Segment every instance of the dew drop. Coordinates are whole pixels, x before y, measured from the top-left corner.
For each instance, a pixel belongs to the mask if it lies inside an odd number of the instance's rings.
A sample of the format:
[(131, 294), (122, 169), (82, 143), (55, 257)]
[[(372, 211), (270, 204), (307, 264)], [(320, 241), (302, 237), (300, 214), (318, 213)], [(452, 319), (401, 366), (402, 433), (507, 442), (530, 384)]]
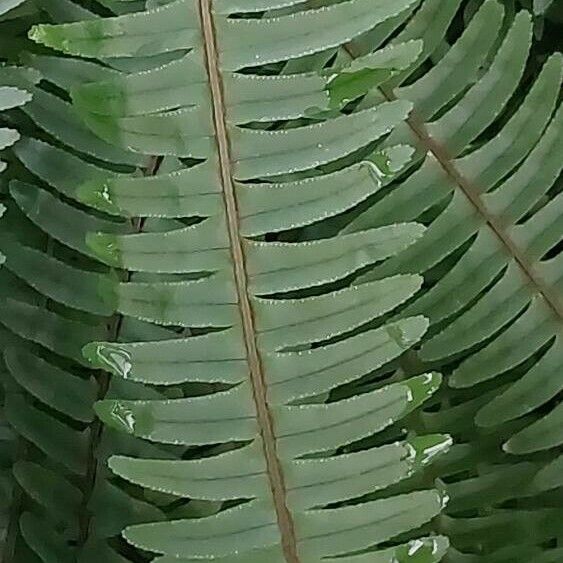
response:
[(123, 213), (114, 201), (112, 193), (112, 183), (110, 178), (100, 183), (99, 181), (87, 182), (78, 187), (76, 194), (79, 201), (93, 207), (109, 213), (110, 214), (123, 214)]
[(116, 401), (111, 409), (110, 413), (109, 413), (113, 421), (117, 423), (120, 427), (127, 431), (128, 433), (133, 434), (135, 430), (136, 422), (134, 414), (132, 410), (120, 403), (121, 402)]
[(429, 464), (437, 457), (447, 452), (450, 448), (453, 442), (452, 438), (447, 435), (428, 435), (414, 438), (407, 442), (407, 447), (409, 450), (408, 461), (414, 470)]
[(439, 546), (437, 540), (433, 538), (426, 538), (413, 540), (406, 545), (399, 547), (396, 551), (393, 558), (392, 563), (433, 563), (438, 560), (435, 557), (439, 550)]
[(329, 76), (328, 75), (327, 81), (327, 85), (330, 85), (339, 75), (338, 73), (334, 73)]
[(445, 491), (441, 491), (440, 497), (441, 501), (441, 509), (443, 510), (448, 504), (450, 500), (450, 495), (444, 490)]
[(129, 377), (132, 367), (131, 355), (127, 350), (114, 344), (94, 343), (84, 347), (83, 354), (88, 361), (93, 365), (111, 372), (125, 379)]
[(431, 396), (435, 393), (440, 386), (442, 381), (442, 376), (438, 373), (430, 373), (417, 376), (407, 380), (402, 383), (406, 397), (406, 403), (403, 415), (407, 414), (427, 400)]
[(98, 257), (105, 262), (115, 266), (121, 266), (121, 254), (118, 242), (117, 237), (113, 235), (104, 233), (91, 233), (87, 235), (86, 241), (88, 246), (96, 255)]

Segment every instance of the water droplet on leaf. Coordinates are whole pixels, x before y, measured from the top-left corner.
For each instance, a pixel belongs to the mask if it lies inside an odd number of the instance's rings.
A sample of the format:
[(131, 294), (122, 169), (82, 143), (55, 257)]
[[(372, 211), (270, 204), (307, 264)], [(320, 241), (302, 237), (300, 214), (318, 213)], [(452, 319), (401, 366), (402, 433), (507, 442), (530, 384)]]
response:
[(407, 405), (406, 412), (409, 412), (416, 408), (424, 402), (437, 391), (440, 386), (442, 381), (442, 376), (439, 374), (434, 372), (411, 378), (403, 383), (407, 389)]
[(409, 450), (409, 463), (411, 463), (414, 470), (418, 469), (432, 462), (438, 456), (447, 452), (450, 448), (453, 442), (449, 435), (432, 435), (416, 437), (408, 441), (407, 446)]
[(137, 423), (135, 413), (126, 403), (118, 401), (100, 401), (95, 404), (95, 410), (99, 418), (108, 425), (118, 430), (124, 431), (134, 435)]
[(118, 239), (115, 235), (103, 233), (89, 233), (86, 238), (87, 245), (99, 259), (106, 263), (117, 267), (121, 267), (121, 254), (118, 243)]
[(76, 192), (76, 196), (79, 201), (87, 205), (108, 213), (113, 215), (122, 214), (119, 208), (112, 199), (111, 180), (107, 180), (102, 182), (98, 181), (91, 182), (87, 182), (79, 186)]
[(407, 545), (399, 547), (396, 551), (393, 559), (393, 563), (433, 563), (437, 561), (436, 555), (438, 554), (439, 550), (438, 540), (434, 538), (426, 538), (424, 539), (417, 539), (410, 542)]
[(126, 349), (122, 348), (115, 344), (101, 343), (91, 343), (84, 347), (83, 352), (84, 357), (89, 361), (92, 366), (100, 368), (127, 379), (132, 369), (131, 355)]

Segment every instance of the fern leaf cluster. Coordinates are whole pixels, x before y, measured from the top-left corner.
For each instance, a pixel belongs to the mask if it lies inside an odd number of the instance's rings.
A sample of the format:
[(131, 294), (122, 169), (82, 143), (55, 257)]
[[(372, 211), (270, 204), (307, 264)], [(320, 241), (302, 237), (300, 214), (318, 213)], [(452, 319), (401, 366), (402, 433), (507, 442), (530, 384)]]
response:
[(450, 563), (555, 562), (563, 560), (561, 541), (563, 445), (561, 394), (561, 197), (558, 181), (563, 163), (561, 106), (562, 58), (558, 52), (538, 59), (538, 16), (553, 14), (551, 3), (536, 3), (527, 10), (493, 0), (100, 0), (92, 3), (67, 0), (0, 1), (0, 26), (9, 31), (0, 72), (1, 149), (9, 166), (2, 178), (0, 308), (2, 378), (0, 558), (4, 563), (249, 562)]
[[(487, 69), (479, 69), (506, 21), (497, 2), (484, 2), (458, 40), (433, 68), (391, 94), (383, 87), (381, 97), (407, 97), (415, 102), (411, 117), (389, 137), (394, 143), (409, 136), (418, 147), (416, 159), (421, 162), (347, 227), (351, 232), (397, 219), (423, 221), (429, 229), (403, 254), (365, 274), (363, 280), (376, 280), (390, 272), (424, 274), (427, 286), (410, 302), (400, 315), (425, 314), (432, 324), (412, 369), (439, 369), (449, 377), (443, 400), (421, 416), (425, 429), (436, 431), (447, 426), (457, 443), (437, 471), (452, 499), (439, 528), (450, 537), (456, 549), (450, 561), (474, 560), (460, 554), (479, 544), (483, 554), (474, 561), (486, 560), (498, 549), (506, 561), (559, 560), (560, 550), (542, 550), (557, 538), (560, 511), (544, 494), (560, 487), (561, 408), (559, 404), (561, 355), (561, 257), (558, 252), (561, 236), (561, 196), (556, 184), (563, 164), (561, 92), (562, 64), (560, 53), (548, 58), (536, 76), (531, 76), (521, 91), (532, 39), (531, 18), (521, 11), (510, 24)], [(482, 134), (493, 126), (497, 130), (484, 140)], [(522, 527), (535, 531), (522, 535)], [(466, 63), (456, 68), (457, 59)]]
[[(364, 112), (332, 116), (347, 82), (330, 75), (270, 75), (259, 68), (338, 46), (395, 15), (402, 7), (387, 1), (377, 10), (366, 0), (264, 19), (227, 17), (234, 11), (257, 12), (268, 5), (219, 6), (182, 0), (144, 12), (32, 29), (31, 38), (77, 56), (127, 60), (117, 69), (79, 60), (32, 54), (28, 61), (53, 88), (39, 87), (25, 113), (46, 135), (23, 138), (13, 152), (32, 178), (11, 181), (9, 189), (15, 210), (33, 224), (44, 246), (16, 237), (5, 244), (10, 272), (36, 292), (41, 302), (5, 299), (1, 323), (24, 342), (5, 350), (7, 370), (19, 386), (7, 396), (5, 411), (10, 424), (34, 449), (14, 466), (14, 474), (31, 507), (20, 516), (21, 539), (43, 561), (85, 561), (103, 552), (110, 558), (111, 540), (122, 531), (129, 542), (145, 551), (182, 559), (313, 561), (346, 554), (349, 561), (417, 555), (439, 559), (446, 543), (439, 539), (386, 547), (382, 543), (425, 523), (441, 510), (442, 495), (432, 490), (380, 492), (408, 477), (450, 438), (438, 435), (389, 442), (376, 434), (409, 413), (436, 390), (440, 377), (432, 373), (389, 383), (373, 372), (392, 361), (420, 339), (428, 323), (420, 316), (389, 323), (384, 317), (418, 290), (420, 276), (401, 276), (357, 287), (348, 280), (358, 270), (391, 257), (422, 235), (421, 226), (402, 222), (358, 234), (302, 239), (290, 233), (349, 209), (379, 189), (392, 169), (402, 166), (410, 151), (396, 146), (323, 174), (322, 165), (344, 159), (389, 132), (410, 111), (408, 102), (390, 102)], [(418, 52), (408, 44), (366, 57), (347, 73), (395, 73)], [(49, 498), (53, 488), (75, 508), (63, 511)], [(203, 517), (194, 519), (193, 499), (203, 501)], [(122, 68), (139, 53), (142, 70)], [(36, 380), (50, 372), (49, 392)], [(73, 107), (56, 88), (72, 94)], [(238, 72), (244, 67), (257, 67), (253, 74)], [(90, 83), (82, 87), (79, 77), (88, 75)]]

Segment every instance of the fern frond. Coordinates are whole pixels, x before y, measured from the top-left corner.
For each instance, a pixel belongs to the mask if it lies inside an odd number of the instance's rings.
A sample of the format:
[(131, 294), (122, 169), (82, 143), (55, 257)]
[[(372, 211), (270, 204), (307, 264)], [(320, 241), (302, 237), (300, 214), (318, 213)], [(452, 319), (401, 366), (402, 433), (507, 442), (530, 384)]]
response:
[[(402, 254), (371, 270), (361, 280), (372, 282), (391, 273), (424, 274), (428, 284), (402, 311), (401, 316), (425, 314), (432, 325), (418, 356), (417, 369), (439, 369), (447, 373), (449, 386), (460, 391), (444, 392), (443, 403), (422, 416), (430, 431), (448, 428), (459, 442), (434, 473), (446, 481), (451, 500), (440, 529), (449, 535), (456, 550), (449, 555), (449, 561), (528, 561), (532, 552), (534, 561), (558, 556), (542, 546), (559, 534), (545, 522), (562, 516), (541, 493), (563, 484), (555, 475), (561, 464), (558, 448), (562, 443), (559, 369), (561, 365), (561, 256), (557, 250), (561, 240), (561, 195), (554, 185), (562, 169), (563, 156), (561, 107), (562, 55), (551, 55), (531, 84), (523, 84), (532, 36), (532, 22), (526, 11), (516, 14), (503, 36), (503, 9), (494, 1), (485, 1), (460, 37), (426, 72), (422, 58), (408, 73), (381, 86), (380, 94), (364, 100), (364, 108), (384, 100), (407, 97), (415, 104), (405, 126), (399, 126), (385, 143), (392, 144), (412, 139), (418, 147), (412, 170), (371, 203), (367, 210), (348, 225), (347, 232), (376, 227), (388, 221), (423, 221), (428, 227), (424, 235)], [(414, 28), (433, 4), (428, 2), (397, 37)], [(505, 546), (516, 543), (531, 546), (517, 555)], [(358, 45), (360, 55), (367, 46)], [(494, 44), (500, 33), (503, 42)]]
[[(11, 549), (14, 533), (12, 519), (14, 508), (19, 502), (18, 494), (11, 471), (12, 464), (20, 449), (18, 442), (17, 435), (6, 421), (5, 408), (5, 391), (1, 388), (0, 393), (0, 484), (1, 495), (0, 504), (0, 558), (6, 550)], [(3, 64), (0, 68), (0, 140), (0, 149), (4, 155), (6, 150), (19, 140), (20, 134), (14, 126), (9, 117), (16, 108), (26, 105), (31, 99), (30, 89), (34, 81), (30, 74), (25, 79), (17, 68)], [(15, 0), (9, 1), (0, 2), (0, 18), (17, 18), (16, 9), (23, 2)], [(0, 171), (4, 176), (2, 180), (2, 189), (5, 182), (7, 163), (2, 159), (0, 163)], [(4, 216), (6, 208), (3, 200), (0, 204), (0, 218)], [(0, 381), (4, 381), (5, 366), (1, 365), (0, 370)], [(0, 251), (0, 265), (4, 265), (7, 257)]]
[[(0, 247), (7, 256), (7, 263), (2, 273), (2, 319), (3, 383), (6, 390), (4, 410), (6, 419), (19, 444), (2, 460), (2, 467), (12, 473), (11, 498), (2, 505), (8, 508), (6, 539), (0, 556), (5, 563), (65, 562), (102, 560), (116, 563), (127, 561), (106, 543), (106, 538), (116, 537), (126, 524), (163, 518), (162, 510), (142, 499), (134, 499), (110, 482), (101, 460), (112, 452), (141, 451), (137, 445), (127, 447), (121, 437), (100, 436), (100, 425), (95, 420), (93, 406), (104, 380), (87, 367), (80, 348), (93, 337), (105, 337), (118, 318), (110, 319), (114, 309), (98, 297), (98, 283), (104, 283), (103, 270), (80, 254), (88, 227), (120, 227), (115, 223), (109, 224), (63, 202), (49, 192), (34, 173), (40, 162), (41, 151), (35, 154), (30, 147), (55, 147), (64, 155), (68, 149), (79, 159), (105, 158), (103, 166), (130, 170), (139, 160), (100, 141), (72, 113), (70, 105), (45, 89), (44, 73), (23, 67), (3, 67), (0, 71), (3, 83), (25, 89), (33, 98), (18, 112), (10, 112), (10, 124), (19, 126), (24, 135), (7, 155), (12, 163), (9, 171), (10, 185)], [(46, 197), (41, 207), (26, 207), (34, 193)], [(142, 389), (136, 394), (128, 387), (132, 397), (161, 397)], [(41, 137), (43, 141), (29, 138), (30, 133)], [(123, 333), (139, 331), (125, 326)], [(36, 227), (33, 220), (39, 216), (41, 220)]]
[[(347, 115), (334, 115), (383, 79), (402, 74), (420, 54), (420, 42), (401, 42), (332, 73), (277, 74), (274, 67), (333, 49), (409, 10), (415, 2), (352, 0), (313, 10), (291, 1), (241, 0), (235, 3), (179, 0), (144, 12), (34, 28), (32, 38), (68, 53), (106, 63), (41, 55), (28, 58), (49, 83), (72, 93), (74, 107), (41, 86), (26, 113), (41, 132), (18, 143), (14, 153), (27, 171), (9, 187), (15, 211), (40, 241), (16, 236), (5, 244), (12, 273), (40, 299), (5, 300), (0, 321), (19, 337), (17, 348), (6, 353), (7, 365), (20, 390), (7, 402), (10, 422), (33, 447), (34, 455), (16, 465), (15, 475), (32, 502), (21, 518), (22, 539), (44, 562), (119, 560), (132, 552), (110, 540), (122, 531), (132, 545), (162, 555), (157, 561), (211, 559), (222, 561), (389, 561), (440, 560), (448, 544), (442, 537), (419, 539), (414, 531), (442, 510), (443, 495), (408, 478), (451, 443), (447, 435), (404, 436), (395, 424), (435, 393), (441, 377), (433, 372), (399, 382), (393, 362), (422, 338), (428, 323), (419, 315), (389, 323), (387, 316), (419, 290), (419, 275), (394, 276), (357, 288), (349, 280), (367, 266), (388, 261), (423, 235), (421, 226), (402, 222), (347, 235), (309, 237), (304, 228), (322, 225), (377, 193), (410, 158), (411, 150), (393, 145), (374, 152), (374, 144), (406, 118), (411, 105), (399, 100)], [(80, 514), (78, 526), (49, 499), (44, 482)], [(95, 407), (105, 430), (85, 412), (94, 390), (100, 400)], [(33, 373), (51, 373), (55, 395), (48, 394)], [(103, 140), (94, 141), (80, 119)], [(58, 1), (44, 8), (56, 17)], [(107, 456), (117, 482), (105, 468)], [(143, 175), (130, 171), (143, 162)], [(90, 75), (93, 84), (77, 85)]]

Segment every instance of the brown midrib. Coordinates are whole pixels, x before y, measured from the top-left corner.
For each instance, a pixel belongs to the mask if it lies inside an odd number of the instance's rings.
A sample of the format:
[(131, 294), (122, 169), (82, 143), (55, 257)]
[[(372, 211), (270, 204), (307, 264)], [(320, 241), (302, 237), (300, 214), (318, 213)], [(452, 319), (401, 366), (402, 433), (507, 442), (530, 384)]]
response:
[(220, 71), (216, 35), (210, 0), (198, 0), (204, 43), (206, 63), (213, 109), (213, 114), (227, 223), (233, 265), (244, 338), (258, 423), (260, 428), (267, 470), (285, 557), (288, 563), (299, 563), (294, 523), (286, 502), (286, 486), (280, 461), (278, 457), (276, 438), (272, 416), (268, 402), (267, 388), (262, 361), (258, 350), (254, 316), (249, 296), (248, 279), (245, 255), (240, 228), (238, 207), (233, 178), (231, 153), (226, 120), (226, 111), (222, 80)]
[[(524, 254), (510, 236), (501, 220), (497, 217), (490, 213), (479, 194), (479, 190), (457, 170), (445, 147), (433, 139), (427, 129), (423, 120), (418, 116), (415, 108), (405, 122), (423, 147), (432, 154), (445, 173), (462, 192), (501, 243), (507, 252), (517, 263), (530, 284), (537, 292), (541, 294), (550, 309), (557, 318), (563, 318), (563, 305), (559, 300), (558, 296), (544, 281), (537, 273)], [(384, 87), (378, 87), (381, 94), (389, 101), (394, 101), (398, 99), (394, 92)], [(352, 59), (358, 58), (353, 45), (347, 44), (344, 49)]]
[[(530, 284), (537, 293), (541, 294), (549, 308), (558, 319), (563, 318), (563, 305), (559, 300), (558, 294), (548, 286), (535, 270), (533, 264), (529, 262), (524, 254), (510, 236), (501, 220), (497, 217), (490, 213), (479, 194), (479, 190), (466, 178), (458, 171), (446, 148), (432, 138), (425, 125), (424, 120), (417, 116), (416, 107), (405, 121), (422, 146), (431, 153), (446, 174), (462, 192), (501, 243), (507, 252), (517, 263)], [(393, 91), (382, 86), (378, 88), (387, 101), (394, 101), (398, 99)], [(352, 44), (348, 43), (343, 48), (352, 59), (356, 59), (359, 55)]]
[[(406, 121), (408, 125), (423, 147), (432, 154), (447, 175), (462, 192), (501, 243), (507, 252), (517, 263), (530, 284), (536, 292), (542, 295), (546, 303), (557, 318), (563, 318), (563, 305), (559, 300), (558, 296), (538, 274), (532, 264), (511, 237), (500, 218), (490, 213), (479, 194), (479, 190), (457, 170), (445, 147), (433, 139), (422, 120), (417, 115), (415, 109)], [(393, 93), (383, 88), (379, 89), (388, 101), (392, 101), (398, 99)]]

